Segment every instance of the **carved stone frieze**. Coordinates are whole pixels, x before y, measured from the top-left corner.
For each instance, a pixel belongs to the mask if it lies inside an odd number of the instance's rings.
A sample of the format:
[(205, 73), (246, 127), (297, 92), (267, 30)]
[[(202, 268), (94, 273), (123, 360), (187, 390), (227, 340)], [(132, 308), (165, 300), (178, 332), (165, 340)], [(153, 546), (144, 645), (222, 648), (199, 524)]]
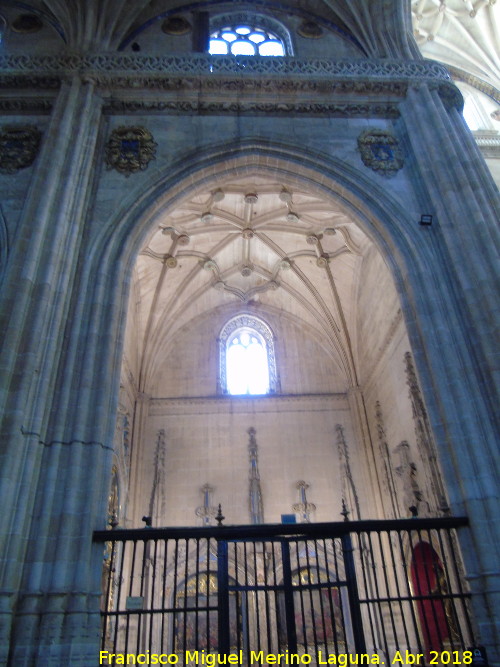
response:
[(35, 126), (27, 125), (14, 125), (10, 126), (3, 126), (0, 131), (0, 173), (9, 174), (13, 174), (20, 170), (29, 166), (33, 163), (37, 153), (41, 137), (41, 133)]
[(406, 61), (383, 59), (340, 61), (325, 59), (272, 58), (253, 56), (224, 57), (199, 54), (158, 56), (116, 53), (102, 53), (90, 55), (66, 54), (32, 56), (26, 55), (0, 55), (0, 71), (52, 74), (59, 73), (65, 75), (87, 71), (115, 74), (121, 72), (170, 74), (174, 73), (188, 75), (233, 73), (246, 74), (303, 75), (308, 76), (315, 75), (333, 77), (347, 77), (399, 79), (437, 79), (450, 82), (450, 75), (444, 66), (436, 62), (428, 60), (414, 60)]
[(404, 162), (403, 155), (396, 137), (386, 130), (378, 129), (367, 129), (358, 138), (358, 145), (362, 160), (364, 164), (373, 170), (385, 176), (392, 176), (403, 167)]
[(109, 169), (114, 169), (128, 176), (132, 173), (146, 169), (150, 161), (155, 158), (155, 153), (157, 145), (149, 131), (142, 127), (120, 127), (112, 131), (109, 141), (106, 146), (106, 163)]
[(161, 111), (174, 114), (195, 112), (207, 114), (240, 114), (244, 113), (259, 114), (287, 114), (291, 113), (300, 114), (318, 115), (332, 117), (364, 117), (397, 118), (400, 114), (397, 104), (393, 103), (372, 103), (368, 102), (356, 104), (342, 103), (315, 103), (285, 102), (274, 101), (264, 102), (250, 101), (246, 102), (242, 100), (205, 102), (199, 99), (187, 101), (179, 100), (166, 101), (152, 100), (133, 100), (113, 99), (105, 104), (105, 111), (118, 113), (127, 112)]
[[(254, 56), (238, 58), (200, 54), (157, 56), (104, 53), (93, 55), (0, 56), (0, 82), (4, 90), (23, 88), (33, 90), (57, 88), (62, 80), (74, 76), (91, 79), (104, 98), (108, 110), (156, 110), (216, 112), (271, 112), (275, 111), (348, 116), (373, 115), (385, 117), (397, 117), (396, 100), (404, 99), (408, 87), (422, 83), (438, 90), (447, 103), (461, 104), (461, 98), (443, 65), (430, 61), (392, 61), (388, 60), (338, 61), (323, 59), (270, 58)], [(175, 99), (144, 99), (144, 92), (153, 93), (184, 92), (184, 98), (175, 95)], [(245, 98), (231, 101), (229, 92), (246, 94)], [(343, 97), (369, 98), (361, 103)], [(275, 102), (276, 97), (285, 98), (287, 92), (291, 98)], [(305, 96), (301, 101), (295, 97), (300, 92)], [(373, 98), (381, 95), (386, 98), (382, 101)], [(198, 102), (199, 93), (207, 94)], [(262, 99), (263, 94), (270, 94), (267, 100)], [(127, 91), (123, 100), (120, 91)], [(338, 98), (331, 102), (332, 94)]]

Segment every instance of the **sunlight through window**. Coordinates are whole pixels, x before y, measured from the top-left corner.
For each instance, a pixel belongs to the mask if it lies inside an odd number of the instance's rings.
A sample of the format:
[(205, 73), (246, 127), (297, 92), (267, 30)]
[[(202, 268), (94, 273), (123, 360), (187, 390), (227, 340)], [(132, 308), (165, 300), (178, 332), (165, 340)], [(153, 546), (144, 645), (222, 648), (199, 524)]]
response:
[(259, 27), (255, 27), (251, 25), (238, 24), (233, 26), (227, 25), (211, 34), (209, 48), (209, 53), (213, 55), (222, 54), (259, 56), (285, 56), (285, 50), (283, 42), (274, 34)]
[(227, 385), (228, 393), (235, 395), (250, 394), (254, 396), (269, 393), (269, 374), (267, 353), (265, 343), (256, 332), (249, 330), (243, 330), (230, 337), (227, 349)]

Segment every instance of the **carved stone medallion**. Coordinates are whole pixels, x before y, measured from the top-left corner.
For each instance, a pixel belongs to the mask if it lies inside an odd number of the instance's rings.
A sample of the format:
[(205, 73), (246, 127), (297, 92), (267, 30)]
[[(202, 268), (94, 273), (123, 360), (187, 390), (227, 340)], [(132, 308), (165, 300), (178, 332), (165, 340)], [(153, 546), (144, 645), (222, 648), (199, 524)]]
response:
[(155, 158), (156, 147), (157, 145), (149, 131), (142, 127), (126, 127), (122, 126), (112, 131), (111, 135), (106, 147), (106, 162), (108, 169), (115, 169), (127, 176), (140, 170), (145, 170), (151, 160)]
[(358, 145), (363, 163), (375, 171), (386, 176), (392, 176), (403, 167), (404, 162), (402, 152), (399, 146), (398, 140), (389, 131), (378, 129), (368, 129), (359, 135), (358, 140)]
[(36, 157), (41, 137), (41, 132), (34, 126), (22, 126), (5, 126), (1, 129), (0, 136), (0, 173), (8, 174), (12, 174), (31, 165)]

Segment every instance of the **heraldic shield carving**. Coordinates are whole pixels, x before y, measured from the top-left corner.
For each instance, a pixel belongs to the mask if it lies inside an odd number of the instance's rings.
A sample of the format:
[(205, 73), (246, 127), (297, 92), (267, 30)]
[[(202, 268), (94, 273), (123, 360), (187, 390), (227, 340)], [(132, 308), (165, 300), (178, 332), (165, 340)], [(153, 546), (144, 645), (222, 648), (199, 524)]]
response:
[(389, 131), (378, 129), (367, 129), (358, 138), (358, 145), (363, 163), (375, 171), (386, 176), (392, 176), (403, 167), (404, 162), (402, 152), (399, 146), (398, 140)]
[(106, 147), (106, 162), (108, 169), (115, 169), (127, 176), (135, 172), (146, 169), (150, 161), (155, 158), (156, 146), (151, 133), (146, 129), (142, 127), (120, 127), (112, 131)]
[(12, 174), (31, 165), (36, 157), (41, 137), (41, 132), (34, 126), (16, 126), (3, 126), (0, 132), (0, 173), (7, 174)]

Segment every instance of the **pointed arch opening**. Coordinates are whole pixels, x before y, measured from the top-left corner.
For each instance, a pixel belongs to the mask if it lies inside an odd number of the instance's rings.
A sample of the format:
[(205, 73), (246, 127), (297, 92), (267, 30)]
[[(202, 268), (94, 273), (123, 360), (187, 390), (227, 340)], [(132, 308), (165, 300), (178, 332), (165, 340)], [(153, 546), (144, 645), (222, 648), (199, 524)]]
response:
[(225, 324), (219, 336), (219, 355), (220, 383), (222, 393), (230, 395), (263, 395), (276, 393), (278, 389), (278, 379), (275, 354), (274, 336), (269, 326), (262, 320), (252, 315), (238, 315)]

